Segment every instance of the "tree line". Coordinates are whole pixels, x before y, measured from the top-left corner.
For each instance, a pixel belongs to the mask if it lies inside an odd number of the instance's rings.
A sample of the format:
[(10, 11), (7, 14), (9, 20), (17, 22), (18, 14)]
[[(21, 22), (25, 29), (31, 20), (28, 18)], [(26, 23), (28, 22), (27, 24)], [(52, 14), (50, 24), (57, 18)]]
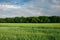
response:
[(0, 18), (0, 23), (60, 23), (60, 16), (39, 16), (37, 17), (20, 17), (8, 18)]

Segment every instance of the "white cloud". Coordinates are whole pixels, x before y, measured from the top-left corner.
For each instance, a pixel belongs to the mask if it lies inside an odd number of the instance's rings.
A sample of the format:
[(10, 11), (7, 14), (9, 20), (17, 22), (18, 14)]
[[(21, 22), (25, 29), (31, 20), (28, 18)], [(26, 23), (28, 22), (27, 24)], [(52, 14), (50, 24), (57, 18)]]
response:
[(51, 7), (56, 9), (60, 9), (60, 5), (52, 5)]
[(1, 5), (0, 3), (0, 10), (4, 10), (13, 9), (17, 9), (21, 8), (21, 6), (13, 5), (3, 4)]

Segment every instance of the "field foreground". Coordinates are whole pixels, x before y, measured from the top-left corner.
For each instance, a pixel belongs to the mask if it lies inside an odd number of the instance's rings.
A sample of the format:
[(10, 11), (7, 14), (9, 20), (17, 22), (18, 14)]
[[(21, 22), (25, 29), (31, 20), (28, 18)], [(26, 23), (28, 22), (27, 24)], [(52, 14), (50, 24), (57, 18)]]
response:
[(0, 23), (0, 40), (60, 40), (60, 23)]

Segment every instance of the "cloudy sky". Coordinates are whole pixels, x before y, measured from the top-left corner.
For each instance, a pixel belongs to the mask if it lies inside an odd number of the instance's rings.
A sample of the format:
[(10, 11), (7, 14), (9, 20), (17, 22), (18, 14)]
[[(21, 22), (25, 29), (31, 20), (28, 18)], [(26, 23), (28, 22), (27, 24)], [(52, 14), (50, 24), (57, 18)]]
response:
[(18, 16), (16, 17), (23, 16), (60, 16), (60, 0), (0, 0), (0, 17), (15, 17)]

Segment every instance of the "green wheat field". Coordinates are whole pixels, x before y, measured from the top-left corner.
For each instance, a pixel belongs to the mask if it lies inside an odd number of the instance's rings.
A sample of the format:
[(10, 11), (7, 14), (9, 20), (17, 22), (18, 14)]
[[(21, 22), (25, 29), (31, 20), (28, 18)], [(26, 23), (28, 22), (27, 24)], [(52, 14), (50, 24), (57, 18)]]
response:
[(60, 40), (60, 23), (0, 23), (0, 40)]

